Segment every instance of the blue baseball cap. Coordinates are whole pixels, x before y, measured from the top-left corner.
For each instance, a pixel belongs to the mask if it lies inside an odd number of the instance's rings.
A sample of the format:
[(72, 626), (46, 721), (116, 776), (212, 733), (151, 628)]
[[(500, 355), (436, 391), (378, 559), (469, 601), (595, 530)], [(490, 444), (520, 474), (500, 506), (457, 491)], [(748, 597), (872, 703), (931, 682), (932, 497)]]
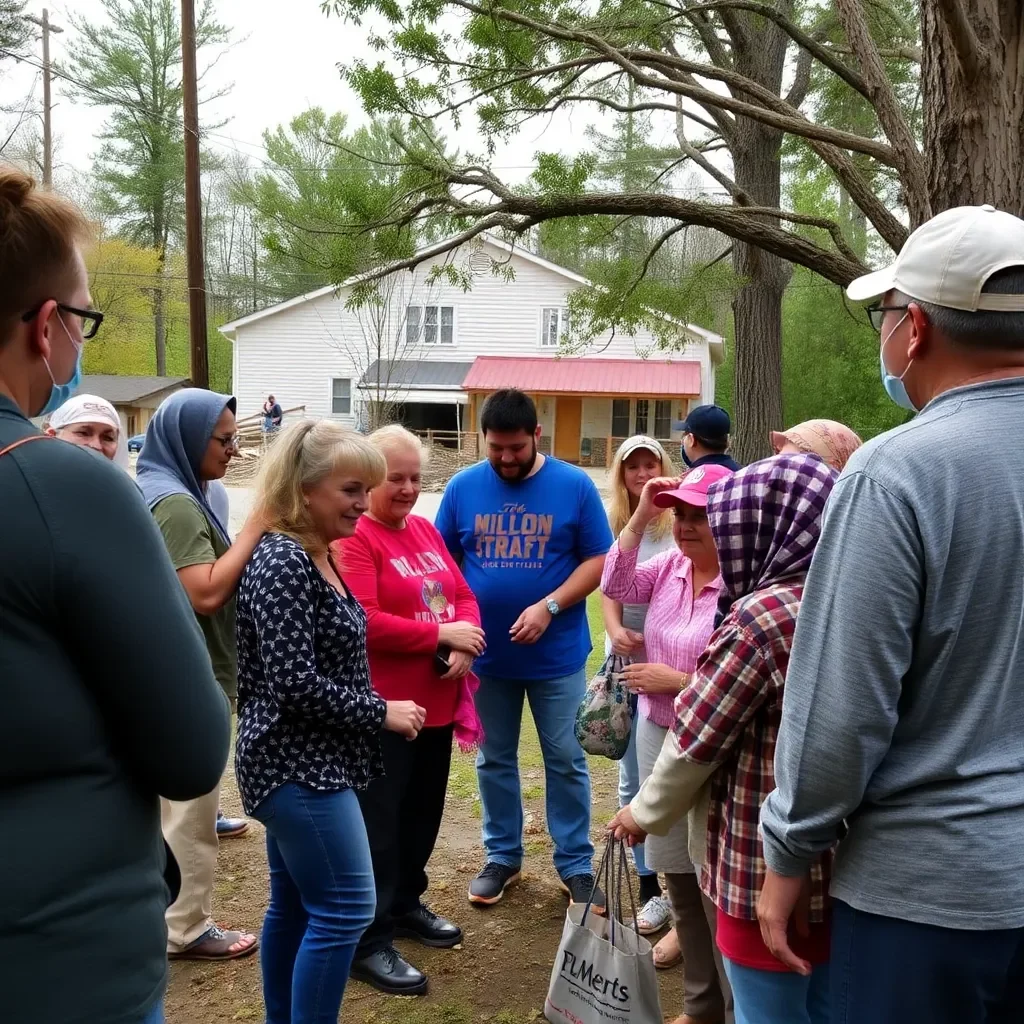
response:
[(682, 431), (693, 435), (699, 439), (704, 439), (714, 441), (726, 441), (731, 431), (731, 422), (728, 412), (717, 405), (709, 404), (699, 406), (690, 411), (682, 426)]

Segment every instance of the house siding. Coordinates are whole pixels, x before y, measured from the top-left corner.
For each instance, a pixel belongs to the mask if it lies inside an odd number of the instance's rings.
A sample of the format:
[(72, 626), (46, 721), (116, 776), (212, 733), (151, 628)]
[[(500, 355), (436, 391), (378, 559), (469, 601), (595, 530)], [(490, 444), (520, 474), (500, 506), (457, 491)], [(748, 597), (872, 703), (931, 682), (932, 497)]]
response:
[[(353, 414), (334, 417), (353, 426), (357, 421), (357, 381), (372, 359), (357, 367), (346, 348), (360, 350), (365, 344), (357, 315), (345, 309), (346, 288), (337, 295), (330, 293), (292, 306), (235, 330), (233, 361), (234, 387), (240, 418), (257, 413), (269, 391), (284, 408), (305, 405), (308, 416), (331, 416), (331, 378), (352, 379)], [(475, 278), (469, 292), (446, 282), (431, 286), (425, 284), (432, 262), (409, 277), (398, 300), (403, 307), (408, 304), (454, 307), (454, 345), (396, 345), (391, 357), (410, 359), (471, 361), (481, 355), (554, 356), (556, 351), (541, 344), (543, 309), (563, 307), (578, 284), (554, 271), (513, 254), (510, 261), (516, 275), (511, 282), (488, 274)], [(700, 361), (703, 401), (714, 400), (714, 366), (706, 342), (690, 340), (682, 349), (668, 353), (658, 349), (652, 333), (643, 331), (633, 338), (620, 333), (602, 335), (574, 354), (594, 358), (635, 358), (642, 356)], [(603, 427), (604, 405), (584, 400), (584, 437), (591, 423), (606, 435), (611, 423)], [(549, 412), (540, 414), (545, 431), (554, 431), (554, 401)], [(459, 253), (454, 261), (462, 266), (468, 257)], [(502, 250), (494, 249), (495, 255), (508, 258)]]

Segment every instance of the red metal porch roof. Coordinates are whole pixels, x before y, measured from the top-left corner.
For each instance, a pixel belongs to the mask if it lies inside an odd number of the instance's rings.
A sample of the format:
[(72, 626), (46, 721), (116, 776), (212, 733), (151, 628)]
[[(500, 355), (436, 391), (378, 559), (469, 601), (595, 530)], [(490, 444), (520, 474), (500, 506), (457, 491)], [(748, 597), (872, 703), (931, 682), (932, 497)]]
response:
[(463, 391), (492, 391), (502, 388), (513, 387), (528, 392), (551, 394), (590, 394), (636, 396), (692, 397), (701, 395), (701, 369), (698, 361), (654, 359), (627, 359), (477, 356), (463, 383)]

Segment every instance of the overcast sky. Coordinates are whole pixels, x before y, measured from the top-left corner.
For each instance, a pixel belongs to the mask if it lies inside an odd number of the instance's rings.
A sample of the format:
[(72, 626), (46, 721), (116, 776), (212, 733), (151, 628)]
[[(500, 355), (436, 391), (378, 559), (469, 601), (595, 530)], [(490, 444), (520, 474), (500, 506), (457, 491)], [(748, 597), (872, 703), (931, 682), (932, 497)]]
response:
[[(348, 112), (353, 124), (364, 120), (358, 101), (342, 83), (336, 65), (365, 51), (365, 30), (322, 15), (318, 0), (290, 0), (286, 5), (273, 0), (217, 0), (218, 18), (233, 29), (237, 43), (223, 56), (208, 78), (211, 90), (233, 83), (231, 94), (203, 109), (203, 119), (213, 122), (227, 119), (227, 124), (205, 139), (211, 148), (226, 155), (233, 147), (257, 160), (264, 156), (261, 143), (263, 129), (284, 123), (310, 105)], [(537, 150), (577, 152), (586, 147), (585, 131), (591, 115), (564, 113), (553, 119), (534, 119), (516, 139), (501, 148), (494, 159), (495, 168), (508, 180), (526, 178)], [(58, 163), (87, 171), (97, 147), (96, 138), (106, 114), (105, 109), (70, 104), (56, 81), (54, 119)], [(96, 21), (104, 20), (103, 0), (50, 0), (51, 21), (68, 27), (67, 10)], [(26, 96), (38, 71), (23, 65), (4, 76), (3, 91), (7, 104), (18, 103)], [(51, 56), (74, 63), (75, 51), (73, 33), (52, 36)], [(472, 118), (458, 134), (450, 127), (447, 134), (464, 149), (482, 151)], [(366, 52), (368, 61), (379, 59), (376, 53)], [(41, 5), (29, 4), (37, 15)]]

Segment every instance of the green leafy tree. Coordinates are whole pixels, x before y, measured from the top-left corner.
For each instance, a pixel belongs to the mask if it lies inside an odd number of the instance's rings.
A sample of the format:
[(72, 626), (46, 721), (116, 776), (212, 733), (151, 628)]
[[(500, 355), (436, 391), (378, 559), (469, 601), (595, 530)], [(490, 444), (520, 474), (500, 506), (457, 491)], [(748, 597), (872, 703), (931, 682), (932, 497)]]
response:
[[(113, 222), (130, 241), (158, 252), (160, 276), (165, 273), (169, 249), (182, 232), (184, 215), (184, 130), (182, 118), (182, 56), (179, 8), (176, 0), (104, 0), (105, 20), (95, 22), (74, 14), (68, 18), (74, 34), (67, 51), (75, 54), (75, 63), (60, 67), (63, 75), (72, 82), (75, 99), (109, 109), (94, 164), (95, 204), (99, 213)], [(202, 51), (225, 46), (231, 32), (215, 18), (212, 0), (205, 0), (198, 14), (196, 28), (197, 47)], [(164, 282), (154, 277), (152, 296), (156, 370), (159, 375), (167, 374)], [(221, 97), (227, 90), (204, 95), (204, 102)]]
[[(951, 204), (988, 201), (1021, 213), (1020, 167), (1024, 164), (1024, 135), (1004, 128), (1024, 120), (1024, 95), (1013, 87), (1024, 48), (1024, 28), (1016, 5), (989, 0), (921, 0), (907, 30), (921, 37), (921, 139), (887, 67), (894, 31), (879, 39), (873, 12), (882, 5), (853, 0), (801, 4), (793, 0), (685, 0), (670, 5), (654, 0), (413, 0), (400, 6), (387, 0), (325, 0), (325, 9), (364, 26), (374, 47), (387, 51), (392, 62), (353, 61), (344, 71), (371, 116), (401, 115), (417, 124), (474, 113), (484, 134), (485, 155), (453, 160), (422, 154), (414, 158), (428, 178), (387, 220), (442, 214), (461, 224), (452, 247), (489, 228), (517, 238), (550, 221), (581, 216), (642, 216), (718, 230), (733, 239), (734, 268), (741, 283), (733, 305), (736, 328), (735, 392), (740, 457), (763, 454), (768, 432), (782, 423), (781, 302), (793, 263), (841, 286), (865, 269), (864, 247), (834, 219), (793, 209), (783, 193), (781, 171), (785, 138), (801, 139), (826, 169), (831, 189), (843, 192), (865, 222), (861, 234), (890, 249), (900, 247), (908, 231), (879, 182), (895, 190), (911, 227)], [(629, 79), (637, 87), (635, 107), (681, 115), (687, 127), (679, 143), (695, 166), (722, 183), (731, 201), (592, 186), (579, 161), (563, 160), (560, 169), (525, 188), (508, 184), (486, 158), (496, 142), (516, 131), (525, 119), (560, 109), (608, 108)], [(873, 114), (863, 130), (835, 127), (806, 100), (816, 68), (861, 96)], [(728, 145), (729, 170), (704, 159), (700, 149), (717, 135)], [(339, 225), (338, 231), (364, 231), (366, 225)]]
[[(31, 25), (25, 18), (26, 0), (0, 0), (0, 50), (16, 51), (28, 41), (31, 33)], [(8, 55), (0, 53), (0, 61), (11, 59)]]
[[(427, 177), (415, 162), (404, 163), (406, 153), (444, 154), (443, 141), (432, 128), (407, 136), (401, 119), (379, 119), (369, 126), (349, 131), (345, 114), (329, 114), (315, 106), (298, 115), (289, 124), (264, 133), (266, 168), (237, 184), (234, 195), (254, 212), (262, 229), (262, 242), (266, 252), (266, 272), (284, 294), (294, 294), (299, 280), (305, 289), (338, 282), (388, 261), (410, 257), (419, 245), (446, 227), (438, 220), (426, 228), (417, 220), (389, 225), (389, 213), (403, 196), (421, 190)], [(336, 224), (353, 222), (374, 227), (371, 231), (349, 235), (335, 232)]]

